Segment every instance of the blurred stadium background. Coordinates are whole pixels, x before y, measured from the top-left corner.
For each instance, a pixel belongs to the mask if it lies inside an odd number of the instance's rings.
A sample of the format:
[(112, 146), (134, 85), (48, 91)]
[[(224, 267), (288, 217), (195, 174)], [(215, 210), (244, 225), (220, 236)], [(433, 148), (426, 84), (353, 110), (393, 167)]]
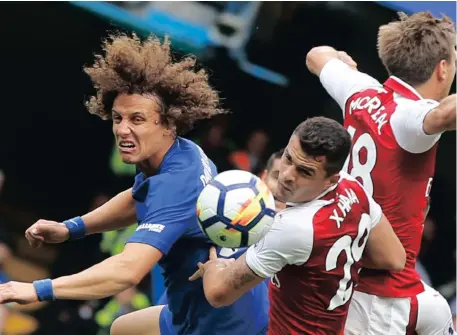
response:
[[(249, 2), (195, 1), (181, 2), (121, 1), (114, 2), (0, 2), (0, 27), (3, 32), (0, 52), (2, 88), (0, 146), (0, 256), (2, 275), (14, 280), (29, 281), (50, 276), (54, 277), (79, 271), (121, 250), (130, 230), (89, 237), (85, 240), (31, 250), (23, 236), (25, 229), (40, 217), (61, 220), (78, 215), (98, 206), (118, 192), (130, 186), (135, 170), (120, 162), (114, 150), (110, 124), (88, 114), (83, 105), (84, 98), (93, 91), (81, 67), (92, 62), (94, 53), (100, 52), (100, 43), (109, 31), (135, 31), (143, 37), (150, 33), (170, 35), (177, 56), (190, 53), (198, 55), (201, 65), (210, 70), (212, 84), (222, 92), (223, 105), (233, 113), (200, 125), (187, 136), (197, 140), (222, 171), (233, 168), (242, 168), (258, 173), (271, 152), (285, 146), (292, 128), (309, 116), (322, 115), (341, 120), (341, 114), (336, 104), (328, 97), (316, 78), (307, 72), (304, 62), (305, 53), (313, 46), (325, 44), (347, 51), (359, 63), (359, 68), (383, 81), (387, 76), (375, 52), (377, 27), (395, 18), (397, 10), (411, 12), (429, 10), (436, 14), (445, 13), (455, 21), (456, 2)], [(84, 302), (64, 301), (26, 306), (11, 306), (0, 311), (5, 334), (108, 334), (109, 325), (116, 316), (156, 303), (162, 292), (161, 278), (154, 271), (137, 288), (125, 292), (112, 299)], [(456, 199), (456, 132), (443, 135), (439, 148), (430, 215), (427, 220), (420, 260), (432, 284), (450, 301), (455, 297)]]

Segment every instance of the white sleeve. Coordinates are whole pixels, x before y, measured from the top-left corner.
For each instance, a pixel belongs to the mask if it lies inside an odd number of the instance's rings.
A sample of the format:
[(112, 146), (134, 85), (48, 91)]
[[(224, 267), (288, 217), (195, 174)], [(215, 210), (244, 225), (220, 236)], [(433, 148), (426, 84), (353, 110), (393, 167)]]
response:
[(439, 103), (433, 100), (424, 99), (417, 101), (411, 101), (405, 102), (397, 107), (397, 110), (393, 114), (390, 121), (391, 127), (396, 140), (400, 147), (409, 152), (414, 154), (426, 152), (438, 141), (442, 133), (429, 135), (424, 132), (423, 125), (425, 117), (428, 113), (439, 105)]
[(382, 209), (378, 203), (370, 196), (367, 193), (367, 195), (369, 202), (369, 208), (370, 213), (369, 213), (371, 220), (372, 225), (371, 228), (373, 228), (379, 223), (381, 219), (383, 214)]
[(319, 77), (323, 86), (329, 94), (338, 104), (342, 110), (344, 116), (344, 111), (346, 102), (352, 95), (362, 90), (372, 87), (381, 87), (380, 83), (372, 77), (366, 74), (352, 68), (340, 60), (338, 59), (332, 59), (325, 64), (320, 73)]
[(285, 266), (289, 264), (301, 265), (307, 261), (311, 253), (313, 245), (313, 231), (312, 218), (300, 216), (300, 221), (297, 222), (293, 215), (289, 216), (287, 215), (277, 214), (271, 229), (264, 238), (247, 250), (246, 259), (248, 265), (254, 273), (261, 277), (266, 278), (271, 277), (278, 272)]

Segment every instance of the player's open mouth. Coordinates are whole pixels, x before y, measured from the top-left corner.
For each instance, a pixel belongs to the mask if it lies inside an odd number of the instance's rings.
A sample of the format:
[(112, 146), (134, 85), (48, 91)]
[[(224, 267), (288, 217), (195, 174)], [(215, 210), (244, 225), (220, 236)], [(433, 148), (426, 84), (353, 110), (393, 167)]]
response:
[(121, 152), (130, 153), (135, 151), (136, 149), (136, 147), (134, 143), (130, 141), (120, 141), (118, 145), (119, 149)]

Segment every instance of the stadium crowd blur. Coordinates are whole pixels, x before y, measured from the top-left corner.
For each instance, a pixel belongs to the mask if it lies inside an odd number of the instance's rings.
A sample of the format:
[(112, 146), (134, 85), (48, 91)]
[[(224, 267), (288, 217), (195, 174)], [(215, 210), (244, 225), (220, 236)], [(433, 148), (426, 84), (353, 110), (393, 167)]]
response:
[[(25, 229), (39, 218), (62, 220), (85, 212), (102, 204), (119, 191), (130, 187), (136, 170), (120, 161), (115, 147), (109, 139), (110, 124), (88, 114), (81, 102), (90, 91), (90, 82), (81, 70), (100, 49), (100, 43), (109, 30), (132, 29), (70, 3), (2, 3), (0, 7), (0, 25), (4, 33), (1, 50), (3, 92), (0, 145), (0, 279), (27, 281), (77, 272), (121, 250), (126, 239), (135, 227), (133, 222), (130, 228), (55, 246), (44, 246), (37, 251), (29, 248), (23, 236)], [(287, 136), (297, 123), (310, 116), (322, 115), (341, 120), (340, 112), (312, 75), (308, 74), (304, 64), (304, 55), (313, 45), (328, 44), (347, 51), (359, 64), (360, 69), (382, 80), (386, 75), (376, 54), (376, 34), (378, 26), (395, 18), (395, 11), (375, 3), (310, 2), (306, 3), (264, 3), (259, 7), (245, 49), (250, 60), (287, 78), (287, 84), (244, 71), (226, 48), (219, 46), (208, 48), (207, 53), (178, 46), (177, 53), (195, 52), (210, 71), (212, 84), (220, 90), (224, 106), (233, 112), (199, 125), (188, 136), (199, 144), (221, 171), (240, 168), (261, 175), (269, 155), (287, 144)], [(119, 315), (148, 306), (158, 299), (153, 293), (149, 276), (136, 288), (128, 290), (110, 299), (86, 302), (62, 301), (46, 304), (0, 306), (0, 326), (6, 334), (108, 334), (111, 322)], [(455, 133), (444, 135), (440, 143), (430, 211), (425, 224), (419, 267), (424, 279), (441, 292), (450, 302), (455, 314), (455, 199)], [(218, 15), (225, 11), (230, 4), (200, 2)], [(243, 3), (230, 9), (235, 13), (243, 10)], [(174, 6), (160, 5), (171, 12)]]

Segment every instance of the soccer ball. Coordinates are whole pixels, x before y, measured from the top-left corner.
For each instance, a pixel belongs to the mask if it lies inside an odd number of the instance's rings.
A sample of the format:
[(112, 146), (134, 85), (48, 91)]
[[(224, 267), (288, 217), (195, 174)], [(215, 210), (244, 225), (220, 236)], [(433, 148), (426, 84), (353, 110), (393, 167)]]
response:
[(246, 247), (256, 243), (268, 232), (272, 225), (275, 213), (275, 205), (274, 198), (264, 182), (256, 176), (249, 172), (238, 170), (231, 170), (219, 174), (206, 185), (199, 196), (197, 203), (197, 214), (200, 227), (205, 234), (216, 244), (223, 247), (232, 248)]

